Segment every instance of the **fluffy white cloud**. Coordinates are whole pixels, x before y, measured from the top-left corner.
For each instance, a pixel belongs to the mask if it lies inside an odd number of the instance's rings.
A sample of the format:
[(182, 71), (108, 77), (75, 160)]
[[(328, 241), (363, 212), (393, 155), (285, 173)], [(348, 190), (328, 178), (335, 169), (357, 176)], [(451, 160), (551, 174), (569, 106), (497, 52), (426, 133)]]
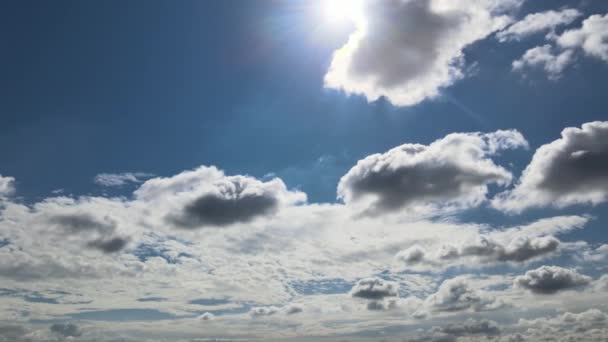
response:
[(558, 53), (553, 52), (555, 49), (549, 44), (541, 46), (538, 46), (527, 50), (521, 58), (513, 61), (512, 66), (513, 71), (522, 72), (528, 67), (542, 67), (543, 69), (551, 80), (558, 80), (562, 75), (563, 70), (574, 62), (574, 50), (564, 50)]
[(606, 62), (608, 62), (608, 14), (604, 15), (592, 15), (583, 21), (582, 27), (565, 31), (558, 37), (556, 39), (558, 45), (564, 48), (580, 48), (586, 54), (601, 59)]
[(498, 131), (493, 133), (457, 133), (451, 134), (428, 145), (412, 144), (405, 144), (392, 149), (385, 153), (372, 155), (361, 160), (342, 177), (338, 186), (338, 197), (344, 200), (346, 204), (362, 210), (367, 216), (404, 210), (427, 212), (432, 209), (454, 207), (464, 208), (478, 205), (486, 199), (487, 185), (493, 183), (503, 185), (510, 184), (512, 174), (504, 168), (495, 164), (489, 157), (496, 154), (501, 150), (527, 146), (527, 142), (518, 131)]
[(582, 203), (597, 204), (605, 201), (608, 197), (608, 122), (592, 122), (583, 124), (581, 128), (570, 127), (563, 130), (561, 138), (538, 148), (530, 163), (524, 171), (520, 180), (514, 189), (498, 195), (492, 202), (494, 207), (509, 212), (520, 212), (525, 209), (531, 207), (553, 206), (560, 207)]
[(559, 291), (572, 289), (591, 284), (591, 278), (581, 274), (573, 270), (555, 266), (541, 266), (540, 268), (528, 271), (522, 276), (518, 276), (515, 280), (515, 285), (537, 294), (553, 294)]
[(563, 9), (559, 11), (550, 10), (544, 12), (528, 14), (521, 20), (511, 25), (506, 29), (497, 33), (497, 38), (502, 42), (510, 40), (518, 40), (536, 33), (554, 29), (559, 26), (566, 25), (571, 23), (582, 15), (577, 9)]
[(346, 44), (335, 52), (329, 69), (325, 77), (325, 87), (341, 89), (348, 93), (363, 94), (370, 102), (384, 95), (394, 104), (404, 106), (416, 104), (428, 98), (432, 98), (438, 95), (441, 88), (449, 86), (465, 76), (463, 49), (472, 44), (503, 28), (511, 21), (508, 12), (518, 7), (520, 1), (511, 0), (505, 1), (483, 0), (468, 1), (465, 5), (449, 0), (389, 0), (385, 1), (366, 1), (362, 14), (356, 21), (356, 30), (350, 37)]
[(605, 341), (608, 336), (608, 315), (597, 309), (591, 309), (578, 313), (567, 312), (555, 317), (546, 317), (528, 320), (521, 319), (517, 325), (522, 328), (526, 329), (524, 334), (525, 340), (544, 341)]

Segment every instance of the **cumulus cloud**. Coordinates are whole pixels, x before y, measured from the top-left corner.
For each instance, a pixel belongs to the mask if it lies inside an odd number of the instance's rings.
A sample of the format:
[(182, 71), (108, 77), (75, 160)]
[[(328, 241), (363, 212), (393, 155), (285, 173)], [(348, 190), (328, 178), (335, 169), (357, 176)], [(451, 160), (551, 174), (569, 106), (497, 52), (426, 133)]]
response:
[(394, 297), (398, 296), (398, 284), (393, 282), (387, 281), (380, 278), (375, 277), (371, 278), (365, 278), (358, 281), (353, 287), (350, 292), (351, 296), (358, 298), (366, 299), (371, 300), (379, 300), (383, 299), (387, 297)]
[(12, 177), (7, 177), (0, 175), (0, 197), (12, 194), (14, 191), (14, 185), (15, 179)]
[(451, 134), (428, 145), (412, 144), (405, 144), (392, 149), (385, 153), (371, 155), (360, 161), (341, 178), (338, 187), (338, 195), (346, 204), (363, 208), (365, 214), (370, 215), (399, 211), (405, 209), (428, 211), (430, 208), (463, 207), (475, 206), (485, 200), (488, 184), (494, 183), (502, 185), (509, 184), (512, 174), (504, 168), (495, 164), (489, 157), (496, 154), (501, 150), (527, 146), (527, 142), (518, 131), (497, 131), (492, 133), (457, 133)]
[(141, 183), (144, 179), (149, 178), (155, 176), (153, 174), (138, 172), (130, 172), (126, 173), (121, 173), (117, 174), (109, 173), (102, 173), (95, 176), (94, 182), (99, 185), (109, 187), (120, 187), (125, 185), (129, 183)]
[(191, 229), (209, 226), (221, 227), (239, 223), (247, 223), (257, 218), (273, 216), (282, 206), (306, 201), (306, 196), (303, 192), (289, 191), (281, 180), (277, 178), (264, 182), (248, 176), (227, 176), (221, 171), (214, 167), (203, 167), (192, 171), (187, 171), (169, 178), (155, 178), (147, 181), (134, 193), (138, 199), (148, 202), (160, 202), (161, 206), (173, 207), (171, 211), (165, 216), (166, 221), (179, 227)]
[(563, 9), (559, 11), (551, 10), (538, 13), (529, 14), (521, 20), (511, 25), (506, 29), (497, 33), (497, 38), (502, 42), (513, 40), (518, 40), (536, 33), (554, 29), (559, 26), (566, 25), (571, 23), (582, 15), (577, 9)]
[(494, 337), (500, 335), (501, 330), (496, 322), (488, 320), (481, 320), (467, 319), (465, 322), (449, 324), (441, 327), (436, 326), (431, 328), (427, 332), (411, 338), (406, 338), (406, 341), (424, 341), (447, 342), (453, 342), (467, 340), (466, 338), (485, 337)]
[(106, 253), (112, 253), (120, 251), (125, 248), (128, 244), (129, 240), (125, 238), (117, 237), (104, 240), (103, 239), (99, 240), (92, 241), (87, 244), (89, 246), (100, 250)]
[(61, 228), (67, 234), (78, 234), (92, 236), (98, 236), (87, 243), (86, 246), (97, 249), (105, 253), (112, 253), (117, 252), (125, 248), (129, 242), (128, 238), (112, 236), (116, 229), (117, 225), (116, 221), (110, 217), (106, 216), (102, 218), (98, 218), (89, 213), (83, 212), (75, 212), (76, 213), (50, 215), (46, 221), (52, 225), (55, 225)]
[(525, 340), (536, 341), (547, 341), (556, 340), (556, 336), (561, 341), (605, 341), (608, 336), (608, 315), (597, 309), (590, 309), (579, 313), (567, 312), (555, 317), (545, 317), (533, 319), (521, 319), (516, 326), (526, 329), (524, 334)]
[(574, 51), (569, 49), (558, 52), (554, 52), (555, 49), (549, 44), (538, 46), (527, 50), (521, 58), (512, 62), (512, 70), (518, 72), (522, 72), (527, 68), (541, 67), (547, 74), (549, 79), (556, 80), (560, 78), (565, 68), (574, 63)]
[(563, 48), (580, 48), (587, 55), (602, 59), (604, 62), (608, 62), (608, 14), (604, 15), (592, 15), (583, 21), (581, 28), (573, 29), (565, 31), (559, 36), (556, 39), (557, 44)]
[(608, 122), (598, 122), (583, 123), (582, 128), (569, 127), (563, 130), (561, 138), (538, 148), (530, 163), (524, 171), (519, 182), (513, 190), (499, 194), (492, 202), (494, 207), (509, 212), (520, 212), (527, 208), (549, 206), (564, 207), (569, 205), (586, 203), (594, 205), (605, 201), (608, 197)]
[(553, 294), (559, 291), (572, 289), (591, 284), (591, 278), (581, 274), (573, 270), (555, 266), (541, 266), (540, 268), (528, 271), (522, 276), (518, 276), (515, 280), (515, 285), (528, 290), (536, 294)]
[(465, 7), (451, 0), (390, 0), (386, 1), (366, 1), (361, 14), (356, 21), (356, 30), (349, 38), (347, 43), (335, 52), (329, 69), (325, 76), (325, 87), (341, 89), (347, 93), (362, 94), (371, 102), (384, 95), (395, 105), (407, 106), (416, 104), (428, 98), (436, 97), (442, 88), (450, 85), (465, 76), (464, 48), (503, 28), (511, 21), (508, 12), (518, 7), (520, 2), (512, 0), (506, 1), (481, 0), (468, 2)]
[(432, 294), (425, 299), (425, 304), (431, 311), (438, 312), (473, 311), (481, 311), (494, 310), (504, 305), (502, 302), (498, 301), (493, 297), (481, 291), (475, 289), (468, 283), (472, 280), (462, 277), (458, 277), (446, 280), (441, 284), (436, 293)]

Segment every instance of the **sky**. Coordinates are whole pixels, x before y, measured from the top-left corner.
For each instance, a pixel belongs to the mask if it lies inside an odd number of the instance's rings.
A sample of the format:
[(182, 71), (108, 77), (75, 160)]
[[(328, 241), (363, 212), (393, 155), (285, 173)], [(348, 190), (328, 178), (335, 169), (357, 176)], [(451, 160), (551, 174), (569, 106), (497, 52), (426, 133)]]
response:
[(343, 342), (418, 341), (608, 341), (608, 97), (608, 2), (601, 0), (263, 0), (181, 1), (153, 0), (59, 1), (10, 0), (0, 3), (0, 245), (0, 342), (323, 341)]

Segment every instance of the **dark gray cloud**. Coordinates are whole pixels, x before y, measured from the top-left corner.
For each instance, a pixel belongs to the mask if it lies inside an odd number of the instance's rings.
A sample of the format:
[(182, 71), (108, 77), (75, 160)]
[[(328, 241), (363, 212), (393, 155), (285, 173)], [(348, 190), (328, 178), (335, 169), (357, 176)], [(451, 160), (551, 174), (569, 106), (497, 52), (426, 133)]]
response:
[(495, 154), (498, 150), (526, 146), (526, 140), (517, 131), (498, 131), (490, 134), (470, 133), (461, 133), (451, 134), (428, 145), (406, 144), (392, 149), (385, 153), (371, 155), (360, 161), (341, 178), (338, 188), (338, 196), (348, 204), (365, 204), (365, 214), (371, 215), (394, 212), (407, 208), (433, 205), (438, 206), (451, 204), (455, 206), (466, 207), (478, 204), (484, 200), (488, 183), (508, 184), (512, 176), (507, 170), (493, 163), (489, 156)]
[(351, 296), (371, 300), (380, 300), (386, 297), (394, 297), (398, 296), (398, 284), (393, 282), (387, 281), (380, 278), (374, 278), (367, 278), (359, 280), (353, 287), (350, 292)]
[(515, 285), (528, 290), (536, 294), (544, 294), (546, 295), (553, 294), (559, 291), (577, 288), (591, 284), (591, 278), (581, 274), (573, 270), (555, 266), (543, 266), (537, 269), (528, 271), (522, 276), (518, 276), (515, 280)]
[(119, 237), (116, 237), (105, 240), (96, 240), (88, 243), (87, 246), (95, 248), (105, 253), (114, 253), (120, 251), (125, 248), (128, 244), (129, 240), (124, 238)]
[(75, 324), (71, 323), (57, 323), (50, 326), (50, 328), (51, 332), (57, 335), (64, 337), (77, 337), (82, 335), (82, 333), (79, 328)]
[(529, 207), (556, 206), (560, 207), (580, 203), (588, 203), (595, 204), (606, 201), (608, 197), (608, 122), (591, 122), (583, 124), (581, 128), (570, 127), (563, 130), (561, 138), (538, 148), (532, 159), (531, 163), (527, 166), (518, 185), (511, 191), (500, 194), (492, 203), (496, 208), (512, 212), (519, 212)]

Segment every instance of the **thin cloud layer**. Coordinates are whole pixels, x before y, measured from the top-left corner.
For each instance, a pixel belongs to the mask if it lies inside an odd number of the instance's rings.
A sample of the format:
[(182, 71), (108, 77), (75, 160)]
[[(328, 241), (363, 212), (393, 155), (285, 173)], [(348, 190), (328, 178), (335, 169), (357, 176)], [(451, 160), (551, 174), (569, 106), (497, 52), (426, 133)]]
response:
[(486, 199), (487, 186), (493, 183), (501, 185), (509, 184), (512, 178), (511, 172), (495, 164), (489, 157), (502, 150), (528, 146), (527, 142), (518, 131), (498, 131), (493, 133), (484, 134), (478, 133), (457, 133), (451, 134), (428, 145), (412, 144), (404, 144), (385, 153), (371, 155), (360, 161), (341, 178), (338, 187), (338, 196), (348, 205), (361, 208), (366, 215), (375, 215), (409, 209), (413, 211), (427, 211), (434, 208), (446, 209), (451, 206), (464, 208), (478, 205)]
[(363, 94), (370, 102), (384, 96), (395, 105), (410, 106), (439, 95), (441, 88), (449, 86), (466, 76), (463, 49), (472, 44), (503, 28), (511, 21), (508, 12), (517, 8), (520, 1), (501, 1), (482, 0), (468, 2), (466, 7), (449, 0), (390, 0), (388, 1), (367, 1), (363, 10), (365, 15), (356, 19), (356, 30), (350, 37), (346, 44), (335, 52), (329, 69), (325, 76), (325, 86), (329, 88), (341, 89), (350, 94)]
[(530, 163), (524, 171), (520, 180), (513, 190), (502, 193), (493, 200), (494, 207), (509, 212), (517, 213), (531, 207), (539, 207), (548, 206), (563, 207), (576, 204), (596, 204), (606, 201), (608, 194), (608, 122), (597, 122), (584, 123), (581, 128), (570, 127), (563, 130), (561, 138), (538, 148)]

